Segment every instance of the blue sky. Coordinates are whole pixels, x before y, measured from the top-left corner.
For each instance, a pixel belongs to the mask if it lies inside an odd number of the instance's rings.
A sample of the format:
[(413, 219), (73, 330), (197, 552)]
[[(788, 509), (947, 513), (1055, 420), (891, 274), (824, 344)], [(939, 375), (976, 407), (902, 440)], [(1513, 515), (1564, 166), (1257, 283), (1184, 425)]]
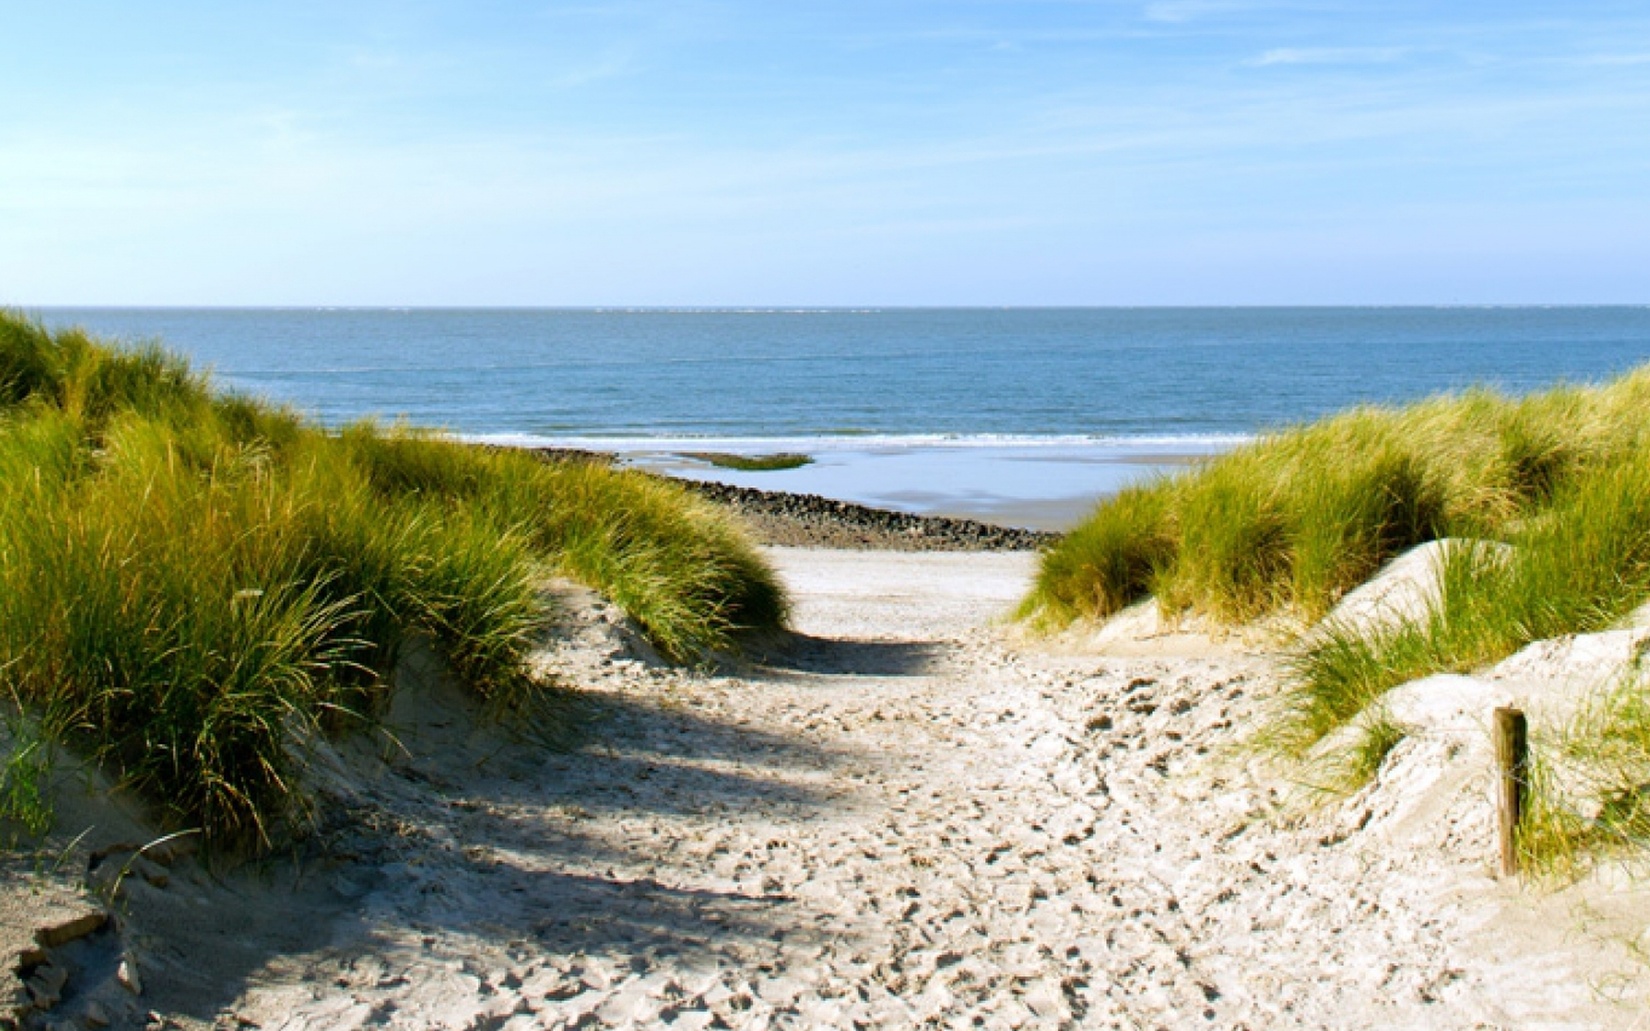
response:
[(0, 304), (411, 304), (452, 305), (1524, 303), (1650, 302), (1650, 10), (1642, 3), (1247, 2), (1243, 0), (854, 2), (368, 3), (0, 3), (8, 58), (0, 64)]

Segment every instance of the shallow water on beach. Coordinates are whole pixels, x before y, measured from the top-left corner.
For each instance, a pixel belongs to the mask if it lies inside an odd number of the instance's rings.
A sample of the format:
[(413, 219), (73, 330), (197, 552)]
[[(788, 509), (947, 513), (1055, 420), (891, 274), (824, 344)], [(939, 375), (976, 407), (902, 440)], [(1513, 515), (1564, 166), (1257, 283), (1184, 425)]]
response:
[[(1069, 525), (1099, 494), (1249, 435), (1360, 403), (1400, 402), (1480, 383), (1515, 392), (1611, 377), (1650, 359), (1650, 307), (1595, 308), (658, 310), (240, 309), (49, 309), (39, 313), (52, 325), (76, 324), (126, 338), (156, 338), (209, 367), (229, 386), (293, 404), (331, 425), (373, 414), (487, 439), (614, 448), (653, 468), (918, 511), (980, 516), (1023, 525)], [(734, 473), (679, 459), (679, 451), (716, 449), (745, 452), (808, 451), (816, 463), (785, 472)]]

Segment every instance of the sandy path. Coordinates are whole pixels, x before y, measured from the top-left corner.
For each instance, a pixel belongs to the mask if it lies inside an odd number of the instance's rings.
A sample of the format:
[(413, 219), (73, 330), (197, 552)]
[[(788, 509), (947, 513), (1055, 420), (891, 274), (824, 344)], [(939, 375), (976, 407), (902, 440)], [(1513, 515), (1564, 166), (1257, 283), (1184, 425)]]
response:
[[(551, 757), (462, 731), (436, 707), (402, 730), (421, 758), (356, 791), (352, 823), (334, 831), (335, 864), (303, 871), (297, 892), (239, 889), (242, 921), (190, 945), (138, 947), (162, 1011), (239, 1027), (931, 1027), (1630, 1026), (1634, 1015), (1575, 972), (1573, 942), (1538, 927), (1507, 940), (1505, 928), (1543, 922), (1526, 907), (1496, 918), (1510, 892), (1485, 876), (1474, 791), (1464, 793), (1447, 842), (1401, 807), (1353, 801), (1292, 824), (1273, 818), (1277, 794), (1229, 746), (1274, 682), (1266, 660), (1248, 657), (1109, 659), (1015, 651), (987, 623), (1023, 592), (1030, 556), (778, 551), (773, 556), (798, 595), (798, 643), (741, 675), (692, 674), (649, 667), (586, 642), (559, 660), (595, 693), (600, 743)], [(259, 936), (278, 939), (280, 954), (257, 952)]]

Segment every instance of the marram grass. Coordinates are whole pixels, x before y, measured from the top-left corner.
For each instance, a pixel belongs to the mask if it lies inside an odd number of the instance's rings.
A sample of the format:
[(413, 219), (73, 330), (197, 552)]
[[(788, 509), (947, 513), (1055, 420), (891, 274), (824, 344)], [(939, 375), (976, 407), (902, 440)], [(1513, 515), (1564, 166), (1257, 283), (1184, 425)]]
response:
[[(208, 382), (158, 347), (124, 351), (74, 330), (53, 333), (17, 315), (0, 314), (0, 683), (45, 733), (87, 753), (166, 809), (173, 823), (204, 827), (215, 839), (266, 841), (300, 791), (288, 746), (303, 728), (337, 730), (368, 722), (382, 705), (399, 649), (410, 634), (428, 640), (462, 682), (501, 711), (531, 707), (546, 688), (529, 674), (527, 658), (548, 616), (537, 583), (550, 572), (580, 578), (624, 606), (666, 655), (692, 661), (735, 647), (741, 634), (781, 627), (787, 601), (774, 575), (734, 526), (689, 493), (649, 477), (591, 466), (545, 464), (528, 455), (476, 449), (412, 430), (363, 424), (327, 434), (278, 407), (213, 392)], [(24, 791), (32, 755), (7, 760), (6, 792)], [(7, 802), (13, 812), (29, 811), (21, 797)]]
[(1606, 629), (1650, 598), (1650, 447), (1641, 446), (1593, 467), (1589, 473), (1556, 485), (1546, 503), (1533, 507), (1506, 536), (1511, 550), (1497, 551), (1485, 546), (1459, 545), (1447, 550), (1441, 567), (1439, 600), (1422, 619), (1375, 630), (1335, 625), (1324, 628), (1293, 662), (1293, 703), (1284, 739), (1306, 748), (1395, 686), (1435, 672), (1472, 670), (1501, 660), (1536, 640)]
[(1309, 621), (1325, 614), (1341, 596), (1408, 547), (1444, 536), (1508, 541), (1582, 484), (1640, 453), (1650, 435), (1642, 413), (1650, 409), (1650, 368), (1600, 387), (1565, 387), (1519, 399), (1479, 390), (1400, 408), (1364, 407), (1309, 425), (1268, 435), (1190, 470), (1124, 492), (1107, 501), (1046, 556), (1021, 614), (1055, 627), (1078, 618), (1103, 618), (1150, 594), (1171, 609), (1190, 609), (1235, 622), (1282, 610)]
[[(1046, 556), (1020, 614), (1046, 627), (1106, 616), (1150, 594), (1169, 610), (1192, 610), (1233, 623), (1282, 612), (1303, 626), (1317, 622), (1347, 592), (1400, 552), (1428, 540), (1458, 538), (1443, 552), (1437, 602), (1414, 620), (1374, 627), (1320, 622), (1292, 656), (1288, 702), (1260, 741), (1298, 756), (1355, 719), (1360, 733), (1339, 755), (1323, 757), (1335, 782), (1348, 790), (1368, 781), (1404, 732), (1379, 707), (1390, 688), (1432, 673), (1481, 669), (1540, 639), (1607, 628), (1650, 598), (1650, 397), (1650, 369), (1594, 387), (1566, 386), (1516, 399), (1480, 389), (1399, 408), (1364, 408), (1266, 437), (1179, 475), (1132, 488), (1102, 505)], [(1584, 739), (1609, 752), (1616, 775), (1598, 818), (1586, 822), (1552, 808), (1538, 790), (1526, 851), (1548, 867), (1602, 841), (1645, 841), (1643, 681), (1589, 730)]]
[(1045, 558), (1022, 614), (1056, 625), (1081, 617), (1104, 617), (1151, 593), (1171, 609), (1191, 609), (1234, 622), (1282, 611), (1313, 621), (1403, 549), (1437, 538), (1509, 539), (1570, 502), (1578, 487), (1641, 455), (1650, 439), (1641, 412), (1650, 410), (1650, 369), (1597, 388), (1561, 388), (1519, 399), (1479, 390), (1404, 407), (1368, 407), (1261, 438), (1199, 466), (1108, 499)]

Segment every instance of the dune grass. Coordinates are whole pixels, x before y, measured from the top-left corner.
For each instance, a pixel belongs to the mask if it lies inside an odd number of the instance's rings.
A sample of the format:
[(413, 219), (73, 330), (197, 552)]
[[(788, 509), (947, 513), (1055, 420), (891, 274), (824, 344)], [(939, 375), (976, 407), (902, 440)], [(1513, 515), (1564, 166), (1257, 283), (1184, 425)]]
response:
[(1150, 594), (1172, 610), (1197, 610), (1234, 623), (1281, 610), (1312, 621), (1394, 555), (1414, 545), (1443, 536), (1506, 540), (1553, 508), (1559, 496), (1641, 452), (1647, 433), (1641, 413), (1650, 404), (1650, 368), (1601, 387), (1564, 387), (1518, 399), (1483, 390), (1440, 397), (1405, 408), (1365, 407), (1310, 425), (1273, 433), (1191, 469), (1124, 492), (1103, 504), (1046, 557), (1021, 614), (1054, 627), (1078, 618), (1102, 618)]
[(1449, 549), (1441, 566), (1439, 601), (1423, 619), (1373, 631), (1354, 626), (1329, 625), (1293, 660), (1294, 700), (1286, 738), (1299, 750), (1308, 747), (1396, 685), (1434, 672), (1471, 670), (1503, 659), (1532, 642), (1561, 635), (1604, 630), (1650, 598), (1650, 449), (1638, 448), (1556, 488), (1549, 503), (1533, 511), (1507, 535), (1510, 553), (1465, 545)]
[(1521, 867), (1535, 875), (1561, 882), (1586, 872), (1601, 856), (1626, 861), (1642, 872), (1650, 843), (1650, 683), (1642, 656), (1634, 668), (1614, 684), (1608, 684), (1564, 726), (1549, 728), (1532, 741), (1527, 802), (1518, 839)]
[(1175, 483), (1163, 479), (1147, 486), (1126, 488), (1099, 508), (1042, 557), (1034, 590), (1022, 603), (1017, 613), (1050, 628), (1065, 625), (1083, 617), (1105, 617), (1150, 594), (1177, 557), (1178, 540), (1170, 521)]
[(0, 778), (0, 850), (13, 848), (23, 839), (41, 835), (51, 827), (54, 817), (54, 804), (46, 785), (52, 766), (52, 743), (40, 731), (37, 721), (30, 720), (18, 704), (0, 702)]
[[(1342, 595), (1410, 546), (1445, 537), (1464, 540), (1444, 553), (1438, 602), (1423, 619), (1373, 629), (1330, 622), (1316, 628), (1293, 659), (1289, 710), (1263, 737), (1299, 755), (1370, 707), (1395, 685), (1435, 672), (1469, 670), (1499, 660), (1534, 640), (1607, 627), (1650, 596), (1650, 421), (1650, 368), (1598, 387), (1567, 386), (1516, 399), (1481, 389), (1400, 408), (1369, 407), (1267, 436), (1191, 470), (1128, 490), (1106, 502), (1046, 556), (1020, 615), (1048, 628), (1107, 615), (1151, 594), (1169, 611), (1196, 611), (1233, 624), (1276, 613), (1307, 626), (1325, 615)], [(1399, 738), (1402, 730), (1376, 718), (1346, 758), (1365, 776)]]
[[(163, 807), (173, 823), (203, 826), (214, 839), (266, 842), (301, 790), (289, 745), (303, 728), (336, 731), (366, 724), (382, 706), (399, 649), (410, 634), (427, 639), (465, 685), (502, 712), (528, 709), (546, 688), (529, 673), (527, 658), (548, 616), (537, 583), (548, 573), (572, 575), (615, 599), (669, 657), (692, 662), (735, 647), (741, 634), (781, 627), (787, 600), (773, 573), (735, 528), (702, 501), (659, 480), (583, 464), (546, 464), (526, 454), (472, 448), (426, 433), (365, 423), (328, 433), (277, 407), (213, 391), (207, 380), (158, 347), (122, 350), (75, 330), (53, 333), (20, 316), (0, 313), (0, 683), (46, 734), (85, 752)], [(29, 756), (9, 758), (7, 784), (25, 791)]]
[(358, 424), (339, 433), (338, 444), (366, 474), (377, 498), (410, 497), (468, 509), (521, 537), (534, 552), (552, 556), (560, 570), (595, 587), (623, 607), (667, 657), (689, 662), (736, 649), (739, 635), (776, 629), (786, 621), (788, 602), (774, 573), (733, 523), (695, 495), (663, 479), (587, 463), (545, 463), (524, 452), (472, 448), (406, 428), (388, 433), (370, 424)]

